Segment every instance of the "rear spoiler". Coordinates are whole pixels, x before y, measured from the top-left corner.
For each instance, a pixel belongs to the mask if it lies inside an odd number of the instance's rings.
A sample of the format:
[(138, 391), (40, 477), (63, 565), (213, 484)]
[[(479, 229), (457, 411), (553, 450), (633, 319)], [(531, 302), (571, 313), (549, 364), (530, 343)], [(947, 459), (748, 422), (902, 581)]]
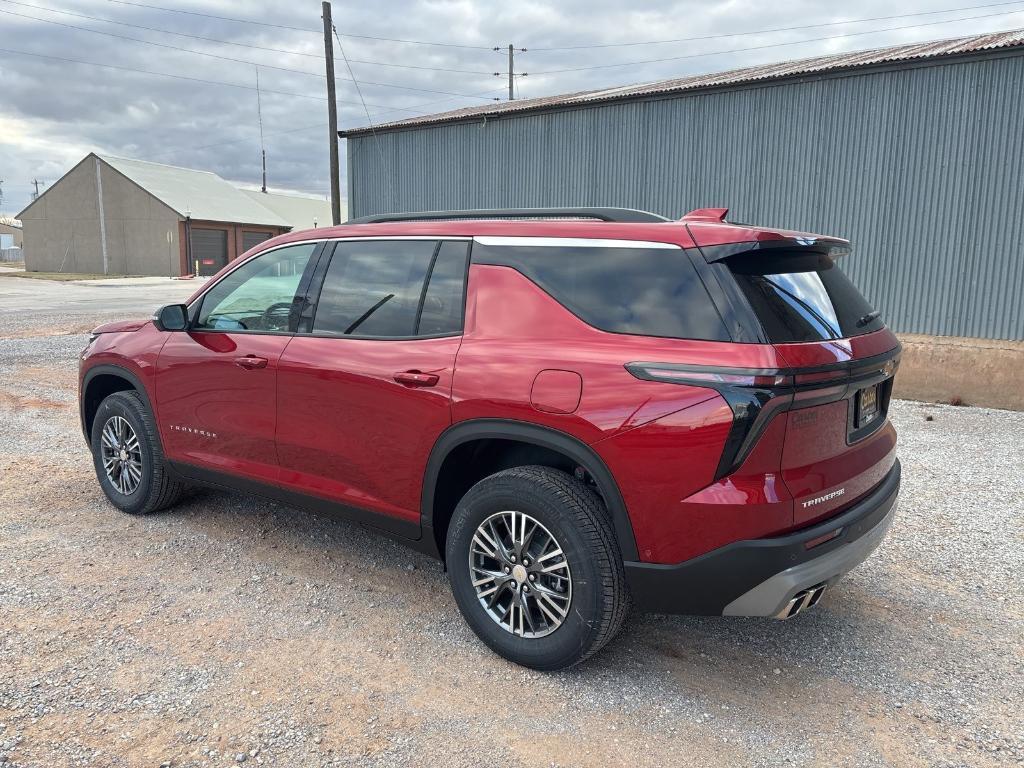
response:
[(803, 253), (818, 253), (836, 258), (846, 255), (852, 250), (850, 242), (845, 239), (810, 233), (786, 230), (777, 230), (732, 223), (725, 220), (728, 210), (723, 208), (707, 208), (693, 211), (683, 216), (681, 222), (685, 224), (690, 235), (707, 262), (711, 263), (723, 260), (735, 255), (761, 251), (775, 252), (782, 251), (795, 251)]

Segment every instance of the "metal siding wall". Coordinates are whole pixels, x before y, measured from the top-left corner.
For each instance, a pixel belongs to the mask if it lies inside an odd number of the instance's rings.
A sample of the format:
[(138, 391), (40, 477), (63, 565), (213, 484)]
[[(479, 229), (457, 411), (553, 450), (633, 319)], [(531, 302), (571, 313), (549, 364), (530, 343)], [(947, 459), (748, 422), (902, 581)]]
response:
[(1024, 339), (1024, 182), (1024, 56), (992, 56), (948, 65), (901, 69), (604, 106), (381, 134), (349, 140), (352, 215), (380, 212), (517, 206), (612, 205), (646, 209), (674, 217), (696, 207), (728, 206), (732, 220), (843, 235), (854, 240), (854, 254), (841, 265), (896, 331), (1003, 339)]

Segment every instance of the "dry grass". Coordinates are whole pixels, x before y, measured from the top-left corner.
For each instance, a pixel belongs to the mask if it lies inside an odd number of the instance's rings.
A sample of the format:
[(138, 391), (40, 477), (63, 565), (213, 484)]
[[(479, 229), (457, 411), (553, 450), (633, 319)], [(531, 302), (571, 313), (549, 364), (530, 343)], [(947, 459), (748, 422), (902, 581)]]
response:
[(136, 277), (129, 275), (111, 275), (84, 273), (64, 273), (42, 272), (32, 272), (23, 271), (19, 272), (0, 272), (0, 277), (9, 277), (26, 278), (55, 281), (71, 281)]

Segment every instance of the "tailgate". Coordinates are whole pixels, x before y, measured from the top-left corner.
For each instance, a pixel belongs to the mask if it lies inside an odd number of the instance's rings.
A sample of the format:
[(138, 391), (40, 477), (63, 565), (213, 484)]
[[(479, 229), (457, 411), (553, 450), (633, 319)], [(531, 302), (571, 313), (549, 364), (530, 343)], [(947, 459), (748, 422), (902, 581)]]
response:
[(785, 414), (786, 429), (781, 458), (781, 474), (794, 499), (794, 526), (802, 526), (832, 515), (852, 503), (880, 482), (895, 463), (895, 432), (886, 417), (900, 350), (899, 343), (876, 312), (837, 265), (838, 251), (808, 238), (807, 245), (786, 242), (775, 248), (741, 252), (723, 259), (729, 275), (757, 319), (766, 340), (773, 345), (791, 378), (793, 399)]
[[(788, 412), (781, 466), (783, 480), (794, 498), (794, 525), (802, 526), (830, 516), (854, 502), (882, 481), (894, 464), (896, 434), (887, 416), (898, 352), (897, 348), (867, 364), (852, 360), (843, 367), (812, 373), (797, 374), (797, 390), (794, 400), (794, 409)], [(805, 380), (818, 378), (812, 385)]]

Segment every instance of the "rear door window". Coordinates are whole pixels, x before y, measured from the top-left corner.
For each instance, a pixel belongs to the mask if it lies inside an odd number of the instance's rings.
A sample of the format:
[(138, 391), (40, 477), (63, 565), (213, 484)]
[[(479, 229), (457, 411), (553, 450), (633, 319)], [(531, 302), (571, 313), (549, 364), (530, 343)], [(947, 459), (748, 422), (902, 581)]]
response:
[(824, 254), (787, 252), (775, 255), (755, 252), (730, 258), (727, 263), (731, 273), (757, 316), (769, 340), (774, 343), (826, 341), (860, 335), (881, 329), (885, 325), (878, 314), (844, 274), (832, 258)]
[(730, 335), (717, 309), (685, 252), (676, 247), (612, 247), (600, 245), (489, 245), (485, 242), (474, 245), (474, 263), (508, 265), (521, 272), (583, 321), (596, 328), (617, 333), (686, 339), (729, 341)]
[(464, 293), (469, 243), (464, 241), (448, 241), (442, 243), (438, 251), (421, 304), (417, 335), (425, 336), (457, 333), (462, 330), (463, 322)]
[(468, 242), (439, 242), (435, 240), (369, 240), (339, 242), (335, 248), (317, 303), (312, 332), (318, 334), (381, 338), (404, 338), (453, 334), (462, 330), (463, 300)]

